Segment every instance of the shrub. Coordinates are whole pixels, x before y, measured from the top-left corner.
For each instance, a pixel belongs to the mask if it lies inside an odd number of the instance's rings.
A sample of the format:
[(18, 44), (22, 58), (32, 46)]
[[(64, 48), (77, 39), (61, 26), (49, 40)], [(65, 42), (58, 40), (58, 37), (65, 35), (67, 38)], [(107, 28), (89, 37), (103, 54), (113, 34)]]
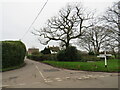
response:
[(46, 60), (52, 61), (56, 61), (56, 55), (54, 54), (45, 54), (47, 55), (42, 55), (41, 59)]
[(42, 55), (28, 55), (27, 58), (37, 61), (40, 61), (41, 59), (40, 60), (41, 56)]
[(95, 55), (96, 54), (92, 51), (87, 54), (91, 55)]
[(20, 41), (2, 41), (2, 68), (7, 68), (20, 65), (24, 63), (24, 59), (26, 52), (26, 48), (24, 44)]
[(46, 54), (44, 55), (40, 54), (42, 55), (28, 55), (27, 58), (37, 61), (45, 61), (43, 60), (55, 61), (56, 59), (56, 55), (54, 54)]
[(85, 62), (90, 61), (99, 61), (104, 60), (96, 56), (90, 55), (86, 55), (88, 54), (84, 55), (81, 55), (81, 61)]
[(76, 48), (72, 46), (69, 46), (68, 48), (60, 51), (57, 55), (57, 60), (60, 61), (76, 61), (80, 60), (79, 57), (79, 56), (78, 52)]

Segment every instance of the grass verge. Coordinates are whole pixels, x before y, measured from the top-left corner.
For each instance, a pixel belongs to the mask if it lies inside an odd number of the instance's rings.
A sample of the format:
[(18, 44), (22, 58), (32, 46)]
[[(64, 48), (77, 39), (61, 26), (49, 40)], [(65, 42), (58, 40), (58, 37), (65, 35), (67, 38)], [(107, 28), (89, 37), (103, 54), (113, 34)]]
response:
[(11, 70), (18, 69), (26, 65), (26, 63), (24, 63), (18, 66), (11, 67), (2, 69), (0, 69), (0, 72), (10, 71)]
[(107, 68), (104, 66), (104, 61), (89, 62), (67, 62), (53, 61), (44, 61), (42, 62), (56, 67), (68, 69), (74, 70), (78, 70), (91, 71), (107, 72), (120, 72), (120, 65), (119, 67), (120, 60), (116, 59), (112, 60), (107, 60), (108, 65)]

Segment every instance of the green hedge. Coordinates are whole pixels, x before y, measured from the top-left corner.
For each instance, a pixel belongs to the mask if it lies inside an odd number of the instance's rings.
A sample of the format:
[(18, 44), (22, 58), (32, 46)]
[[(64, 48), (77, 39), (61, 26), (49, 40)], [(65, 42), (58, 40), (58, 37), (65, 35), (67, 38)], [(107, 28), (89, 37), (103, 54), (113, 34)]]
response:
[(26, 48), (24, 44), (20, 41), (2, 41), (2, 69), (11, 67), (18, 66), (24, 63), (24, 59), (26, 52)]
[(89, 55), (85, 54), (87, 55), (81, 55), (80, 59), (81, 57), (81, 61), (85, 62), (90, 61), (100, 61), (105, 59), (102, 59), (94, 55)]
[(47, 54), (45, 55), (28, 55), (27, 58), (30, 59), (37, 61), (45, 61), (43, 60), (56, 61), (57, 60), (56, 55), (52, 54)]

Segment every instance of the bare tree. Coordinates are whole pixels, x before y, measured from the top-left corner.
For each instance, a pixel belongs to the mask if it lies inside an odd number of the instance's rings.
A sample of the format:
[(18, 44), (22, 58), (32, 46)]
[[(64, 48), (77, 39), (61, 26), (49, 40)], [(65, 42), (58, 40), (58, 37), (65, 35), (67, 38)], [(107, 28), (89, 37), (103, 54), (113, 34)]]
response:
[(109, 42), (108, 44), (107, 42), (107, 48), (108, 46), (107, 50), (109, 53), (110, 51), (112, 55), (113, 54), (115, 57), (116, 59), (116, 54), (118, 53), (116, 53), (118, 50), (118, 42), (117, 42), (113, 39), (112, 38)]
[(84, 34), (78, 39), (76, 43), (79, 47), (84, 49), (88, 51), (89, 52), (93, 52), (94, 50), (93, 51), (93, 46), (91, 41), (91, 37), (90, 39), (89, 34), (88, 36), (86, 32), (85, 34)]
[(120, 1), (115, 3), (114, 4), (112, 7), (108, 8), (108, 11), (107, 9), (106, 13), (102, 18), (105, 22), (106, 26), (110, 27), (108, 28), (111, 29), (112, 34), (110, 35), (109, 36), (113, 39), (118, 42), (119, 52), (118, 52), (120, 55)]
[(86, 22), (90, 19), (92, 18), (92, 14), (89, 13), (84, 10), (81, 4), (76, 4), (72, 5), (68, 4), (65, 8), (63, 8), (59, 11), (58, 16), (55, 16), (50, 19), (48, 19), (46, 26), (42, 28), (39, 30), (34, 30), (37, 32), (33, 32), (34, 34), (44, 38), (44, 39), (43, 43), (40, 37), (39, 41), (43, 44), (48, 44), (48, 42), (52, 40), (57, 41), (59, 41), (63, 43), (61, 44), (67, 48), (68, 47), (69, 47), (71, 39), (72, 40), (78, 38), (82, 35), (82, 31), (83, 29), (88, 27), (92, 25), (90, 25), (86, 26)]
[(83, 35), (83, 37), (82, 35), (78, 41), (78, 45), (82, 47), (88, 51), (91, 52), (95, 52), (93, 53), (98, 54), (100, 50), (100, 48), (101, 50), (104, 45), (105, 41), (109, 42), (110, 40), (110, 39), (107, 35), (112, 32), (109, 32), (109, 30), (103, 26), (104, 27), (100, 26), (94, 26), (90, 28), (89, 28), (86, 30), (85, 31)]

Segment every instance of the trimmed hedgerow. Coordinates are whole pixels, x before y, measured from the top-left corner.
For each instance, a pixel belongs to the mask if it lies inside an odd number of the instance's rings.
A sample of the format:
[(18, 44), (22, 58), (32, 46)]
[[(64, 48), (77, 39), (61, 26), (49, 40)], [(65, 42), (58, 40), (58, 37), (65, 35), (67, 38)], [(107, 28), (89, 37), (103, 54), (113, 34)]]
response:
[(27, 58), (30, 59), (37, 61), (42, 61), (47, 60), (52, 61), (56, 61), (57, 59), (55, 54), (47, 54), (43, 55), (45, 54), (41, 55), (42, 54), (38, 55), (28, 55)]
[(11, 67), (18, 66), (24, 63), (24, 59), (26, 52), (26, 48), (24, 44), (20, 41), (2, 41), (2, 69)]

